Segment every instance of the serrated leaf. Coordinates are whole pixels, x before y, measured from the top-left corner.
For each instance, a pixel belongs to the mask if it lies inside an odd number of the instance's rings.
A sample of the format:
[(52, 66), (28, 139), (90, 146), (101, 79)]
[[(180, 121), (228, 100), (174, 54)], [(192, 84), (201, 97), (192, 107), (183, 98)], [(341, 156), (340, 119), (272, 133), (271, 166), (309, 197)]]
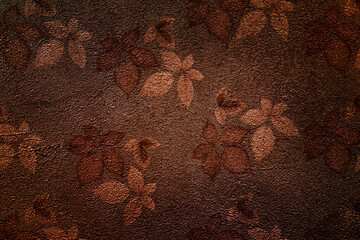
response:
[(137, 87), (141, 78), (141, 72), (139, 68), (140, 67), (135, 66), (132, 61), (129, 61), (125, 62), (121, 62), (114, 72), (114, 79), (118, 87), (124, 92), (128, 98), (131, 94)]
[(120, 203), (124, 201), (128, 198), (129, 195), (129, 191), (127, 187), (123, 184), (119, 182), (113, 180), (109, 180), (109, 181), (103, 183), (93, 190), (94, 195), (95, 195), (102, 201), (107, 203), (114, 204)]
[(248, 132), (248, 130), (242, 127), (233, 126), (225, 129), (224, 129), (219, 138), (219, 142), (222, 146), (226, 147), (239, 145), (244, 139)]
[(75, 39), (70, 39), (68, 43), (68, 52), (71, 60), (78, 66), (83, 69), (85, 67), (86, 61), (86, 51), (82, 44), (79, 40)]
[(31, 145), (25, 144), (20, 144), (19, 149), (19, 158), (23, 165), (33, 174), (35, 174), (37, 162), (37, 158), (35, 152), (32, 147)]
[(285, 134), (287, 136), (300, 136), (300, 135), (296, 126), (292, 120), (287, 117), (283, 116), (279, 116), (277, 117), (273, 117), (271, 118), (272, 122), (278, 132)]
[(139, 170), (132, 166), (130, 166), (130, 169), (128, 175), (128, 184), (131, 189), (137, 193), (140, 193), (144, 185), (144, 180), (143, 175)]
[(211, 144), (215, 144), (217, 141), (218, 135), (217, 137), (217, 132), (216, 128), (214, 124), (208, 120), (207, 120), (204, 125), (202, 130), (202, 134), (204, 138), (207, 142)]
[(160, 72), (158, 73), (152, 74), (145, 82), (139, 94), (142, 96), (153, 97), (160, 97), (167, 93), (171, 88), (174, 81), (174, 78), (172, 74), (167, 72)]
[(274, 10), (271, 14), (271, 24), (274, 29), (284, 40), (288, 40), (289, 31), (289, 27), (288, 20), (285, 14), (281, 12), (275, 11)]
[(236, 39), (242, 39), (251, 38), (257, 36), (264, 28), (267, 22), (267, 18), (265, 13), (263, 11), (259, 10), (255, 10), (255, 11), (248, 12), (242, 19), (237, 30), (236, 37)]
[(9, 145), (5, 144), (1, 144), (0, 147), (0, 171), (6, 169), (12, 161), (15, 154), (15, 150)]
[(91, 183), (95, 181), (101, 177), (103, 173), (103, 163), (99, 156), (95, 154), (85, 156), (79, 160), (77, 167), (77, 175), (80, 185), (86, 185)]
[(184, 105), (188, 108), (193, 98), (194, 90), (193, 85), (190, 79), (184, 75), (181, 75), (178, 82), (177, 87), (177, 91), (180, 99)]
[(124, 210), (124, 223), (125, 225), (129, 225), (136, 221), (136, 220), (140, 215), (142, 211), (143, 206), (143, 202), (141, 201), (140, 197), (135, 197), (128, 203), (127, 204)]
[(180, 72), (182, 68), (182, 62), (180, 58), (173, 52), (167, 51), (165, 51), (161, 53), (161, 58), (164, 66), (169, 70), (175, 72)]
[(226, 112), (223, 108), (219, 107), (216, 107), (214, 111), (214, 113), (215, 117), (219, 124), (224, 125), (226, 121)]
[(59, 39), (62, 39), (67, 37), (69, 32), (68, 27), (63, 24), (60, 20), (54, 20), (52, 21), (44, 22), (45, 27), (47, 28), (50, 34)]
[(241, 147), (229, 147), (224, 150), (224, 151), (221, 157), (222, 159), (222, 163), (225, 169), (230, 172), (232, 173), (239, 174), (247, 173), (251, 171), (251, 169), (250, 160), (246, 151)]
[(259, 162), (265, 158), (273, 151), (275, 143), (275, 139), (276, 139), (270, 127), (266, 126), (261, 126), (263, 127), (259, 127), (253, 135), (251, 139), (251, 147), (253, 151), (256, 161)]
[(64, 50), (64, 46), (63, 43), (57, 40), (49, 40), (51, 41), (45, 43), (41, 45), (37, 51), (36, 57), (34, 63), (34, 68), (38, 69), (39, 68), (48, 68), (53, 66), (57, 64), (61, 58), (63, 54)]

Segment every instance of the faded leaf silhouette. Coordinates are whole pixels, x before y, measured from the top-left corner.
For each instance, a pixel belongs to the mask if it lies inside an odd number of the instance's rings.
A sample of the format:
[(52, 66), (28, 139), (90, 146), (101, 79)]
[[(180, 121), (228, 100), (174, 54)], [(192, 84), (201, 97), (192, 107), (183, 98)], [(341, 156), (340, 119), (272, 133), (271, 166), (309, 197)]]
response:
[(100, 178), (103, 173), (103, 163), (101, 159), (98, 155), (94, 154), (89, 154), (89, 155), (82, 157), (78, 163), (77, 168), (77, 174), (80, 185), (86, 185), (91, 183)]
[(42, 224), (54, 224), (56, 223), (56, 219), (55, 215), (52, 210), (48, 209), (48, 206), (50, 202), (50, 198), (49, 194), (41, 194), (43, 195), (38, 195), (34, 200), (32, 206), (27, 209), (25, 215), (25, 221), (27, 224), (31, 224), (35, 221)]
[(264, 28), (267, 22), (266, 14), (262, 11), (256, 10), (254, 11), (248, 12), (242, 19), (237, 30), (236, 38), (238, 39), (242, 39), (251, 38), (257, 36)]
[(193, 85), (190, 79), (187, 77), (183, 75), (181, 75), (178, 82), (177, 89), (178, 94), (180, 99), (184, 105), (188, 108), (193, 98), (194, 90)]
[(351, 52), (349, 47), (344, 41), (337, 39), (339, 40), (334, 40), (330, 43), (325, 52), (325, 55), (327, 60), (329, 64), (341, 70), (342, 69), (346, 69), (350, 62), (351, 54)]
[(246, 173), (251, 171), (251, 169), (250, 160), (246, 151), (241, 147), (229, 147), (224, 149), (222, 156), (221, 155), (223, 165), (226, 170), (232, 173), (241, 174)]
[(206, 19), (209, 7), (207, 3), (202, 1), (194, 1), (194, 3), (188, 7), (187, 12), (187, 19), (190, 26), (195, 26), (201, 23)]
[(126, 95), (128, 98), (131, 94), (136, 88), (141, 78), (141, 73), (140, 69), (136, 66), (134, 65), (132, 61), (128, 61), (126, 62), (121, 62), (114, 72), (114, 79), (116, 83), (120, 88)]
[(213, 179), (217, 176), (220, 171), (221, 165), (221, 160), (215, 148), (212, 146), (208, 144), (201, 144), (195, 148), (193, 152), (192, 158), (201, 160), (202, 162), (201, 163), (202, 171), (212, 179)]
[(206, 22), (207, 30), (208, 28), (209, 33), (224, 44), (227, 45), (230, 41), (233, 29), (234, 22), (233, 21), (232, 17), (228, 12), (218, 9), (214, 9), (208, 11)]
[(0, 171), (6, 169), (10, 163), (11, 163), (15, 154), (15, 150), (9, 145), (5, 144), (1, 144), (0, 147)]
[(218, 135), (217, 137), (217, 132), (216, 128), (214, 124), (208, 120), (207, 119), (203, 127), (202, 132), (204, 138), (207, 142), (211, 144), (215, 144), (217, 141)]
[(298, 130), (295, 125), (294, 122), (287, 117), (283, 116), (278, 116), (280, 117), (272, 117), (271, 119), (273, 124), (277, 130), (278, 131), (281, 133), (285, 134), (287, 136), (300, 136)]
[(256, 161), (259, 162), (268, 156), (272, 151), (274, 147), (275, 143), (275, 139), (276, 139), (270, 127), (266, 126), (261, 126), (263, 127), (259, 127), (253, 135), (251, 139), (251, 147), (253, 151)]
[(280, 36), (286, 40), (288, 39), (289, 29), (288, 19), (284, 13), (280, 12), (273, 11), (271, 14), (271, 23), (274, 29)]
[(240, 221), (247, 224), (253, 224), (258, 223), (259, 219), (258, 214), (254, 211), (250, 205), (253, 196), (249, 194), (247, 195), (242, 195), (237, 198), (235, 207), (230, 209), (229, 213), (227, 217), (228, 221), (232, 223), (236, 221)]
[(134, 47), (129, 52), (130, 57), (134, 64), (140, 67), (147, 68), (154, 67), (158, 66), (158, 63), (154, 53), (149, 49), (144, 48)]
[(31, 145), (25, 144), (20, 144), (19, 149), (19, 158), (22, 163), (30, 172), (34, 174), (36, 170), (37, 157), (36, 156), (35, 152), (32, 147)]
[(112, 204), (120, 203), (126, 200), (129, 195), (129, 191), (125, 184), (112, 180), (108, 180), (110, 181), (105, 182), (97, 187), (97, 188), (93, 190), (94, 195), (95, 195), (102, 201)]
[(226, 121), (226, 112), (223, 108), (219, 107), (216, 107), (214, 111), (214, 113), (215, 117), (219, 124), (224, 125)]
[(62, 39), (67, 37), (69, 33), (68, 27), (63, 24), (60, 20), (52, 20), (54, 21), (44, 22), (45, 27), (48, 29), (48, 30), (50, 34), (59, 39)]
[(86, 63), (86, 52), (82, 44), (79, 40), (75, 39), (70, 39), (68, 43), (68, 52), (71, 59), (75, 64), (81, 68), (84, 68)]
[(160, 97), (167, 93), (170, 89), (174, 81), (174, 79), (173, 75), (167, 72), (160, 72), (152, 75), (148, 78), (139, 93), (141, 96), (156, 97)]
[(123, 150), (126, 151), (131, 152), (133, 153), (133, 157), (136, 163), (144, 170), (149, 166), (151, 158), (149, 153), (148, 150), (151, 149), (158, 147), (160, 145), (157, 141), (150, 138), (146, 138), (140, 141), (139, 141), (135, 139), (130, 140), (129, 142), (124, 145)]
[(104, 162), (105, 167), (111, 172), (118, 175), (118, 176), (122, 176), (124, 171), (124, 162), (120, 155), (120, 154), (117, 150), (113, 149), (106, 149), (104, 150), (103, 151), (102, 158)]
[(140, 193), (142, 188), (144, 185), (144, 179), (142, 174), (139, 170), (132, 166), (130, 166), (130, 169), (128, 175), (128, 183), (130, 188), (137, 193)]
[(64, 47), (63, 43), (57, 40), (49, 40), (51, 41), (47, 42), (40, 46), (37, 52), (36, 57), (34, 63), (34, 68), (48, 68), (53, 66), (57, 64), (63, 55)]
[(146, 32), (144, 36), (144, 42), (146, 43), (151, 42), (155, 40), (157, 41), (159, 45), (166, 48), (175, 49), (175, 39), (172, 35), (168, 29), (172, 24), (173, 24), (174, 20), (173, 18), (166, 18), (161, 20), (160, 20), (155, 27), (150, 27)]
[(140, 37), (140, 32), (138, 28), (134, 28), (136, 29), (131, 29), (126, 31), (121, 39), (121, 43), (123, 50), (126, 50), (134, 46), (135, 46), (138, 41)]
[(341, 174), (344, 175), (347, 170), (349, 167), (350, 160), (349, 155), (348, 149), (346, 145), (342, 143), (337, 142), (333, 142), (335, 143), (330, 144), (326, 153), (325, 154), (325, 160), (329, 167)]
[(142, 211), (143, 206), (143, 202), (141, 201), (140, 197), (135, 197), (128, 203), (127, 204), (124, 210), (124, 223), (125, 225), (129, 225), (136, 221), (136, 220), (140, 215)]
[(219, 138), (219, 144), (225, 147), (236, 146), (240, 144), (244, 139), (248, 132), (248, 130), (242, 127), (233, 126), (225, 129), (221, 134)]

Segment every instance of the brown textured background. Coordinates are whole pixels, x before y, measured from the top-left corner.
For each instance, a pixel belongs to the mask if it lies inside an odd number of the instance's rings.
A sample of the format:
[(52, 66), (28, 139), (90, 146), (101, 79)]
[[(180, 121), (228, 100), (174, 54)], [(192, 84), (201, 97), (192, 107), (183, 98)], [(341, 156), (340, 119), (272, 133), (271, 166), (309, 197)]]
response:
[[(48, 70), (27, 70), (23, 73), (12, 69), (0, 57), (0, 105), (5, 107), (10, 122), (17, 126), (24, 120), (28, 122), (32, 130), (44, 140), (38, 155), (37, 173), (32, 175), (16, 161), (0, 174), (0, 204), (2, 217), (15, 209), (23, 211), (27, 202), (32, 201), (37, 194), (49, 193), (53, 200), (51, 207), (64, 227), (78, 224), (80, 237), (90, 239), (183, 239), (190, 229), (203, 226), (210, 216), (217, 212), (224, 213), (233, 206), (238, 195), (253, 194), (252, 205), (260, 217), (260, 227), (268, 230), (277, 225), (281, 228), (283, 236), (289, 239), (304, 239), (304, 234), (311, 228), (321, 223), (328, 214), (338, 210), (350, 208), (360, 192), (359, 176), (350, 172), (343, 178), (332, 171), (321, 160), (307, 161), (303, 149), (304, 136), (301, 131), (309, 124), (322, 119), (327, 112), (337, 107), (343, 107), (354, 98), (359, 91), (359, 73), (355, 71), (342, 72), (330, 67), (322, 55), (308, 57), (302, 47), (305, 40), (303, 25), (309, 20), (321, 17), (331, 1), (294, 1), (295, 11), (287, 13), (290, 26), (289, 42), (283, 41), (268, 25), (258, 37), (243, 41), (232, 40), (227, 48), (211, 36), (204, 26), (189, 27), (186, 18), (187, 1), (126, 1), (66, 0), (54, 1), (57, 11), (57, 18), (66, 22), (73, 17), (79, 19), (81, 28), (92, 33), (93, 38), (84, 44), (87, 51), (87, 64), (82, 71), (65, 55), (56, 66)], [(75, 170), (78, 157), (65, 150), (64, 145), (73, 135), (80, 134), (81, 126), (87, 124), (97, 126), (102, 132), (113, 129), (124, 131), (126, 140), (150, 136), (162, 145), (151, 152), (151, 164), (144, 174), (146, 182), (157, 182), (157, 189), (153, 195), (156, 206), (155, 212), (144, 210), (136, 222), (127, 227), (122, 224), (122, 216), (125, 203), (112, 205), (102, 203), (88, 191), (92, 187), (79, 188)], [(216, 122), (213, 114), (216, 94), (225, 85), (231, 95), (247, 103), (249, 108), (258, 108), (261, 97), (288, 104), (287, 116), (293, 119), (301, 134), (300, 138), (278, 137), (275, 149), (267, 159), (257, 164), (252, 160), (253, 174), (233, 175), (223, 170), (215, 180), (211, 181), (201, 170), (199, 161), (191, 158), (192, 152), (197, 145), (204, 142), (201, 131), (206, 119)], [(188, 110), (180, 103), (174, 85), (169, 93), (159, 98), (149, 98), (137, 96), (139, 89), (128, 99), (114, 83), (110, 72), (96, 72), (96, 57), (102, 50), (98, 42), (112, 31), (120, 38), (127, 29), (140, 27), (142, 33), (160, 19), (172, 16), (175, 20), (172, 30), (177, 44), (175, 51), (182, 60), (191, 53), (195, 60), (194, 67), (203, 73), (204, 81), (194, 81), (195, 96)], [(246, 225), (238, 222), (230, 228), (246, 235)], [(3, 10), (19, 1), (2, 0), (0, 6)], [(241, 124), (236, 116), (227, 120), (226, 126)], [(139, 87), (153, 71), (145, 69)], [(123, 152), (127, 169), (131, 158), (131, 154)], [(157, 45), (153, 43), (152, 48), (157, 55)], [(101, 181), (112, 178), (108, 173)], [(352, 150), (358, 152), (358, 146)]]

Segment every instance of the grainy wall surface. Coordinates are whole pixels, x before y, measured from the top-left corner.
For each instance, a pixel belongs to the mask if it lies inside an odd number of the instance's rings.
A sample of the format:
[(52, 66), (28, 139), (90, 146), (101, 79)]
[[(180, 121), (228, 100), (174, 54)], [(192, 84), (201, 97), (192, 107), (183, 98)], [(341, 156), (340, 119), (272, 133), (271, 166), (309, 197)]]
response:
[(360, 2), (356, 0), (333, 1), (317, 0), (188, 0), (147, 0), (62, 0), (1, 0), (0, 5), (1, 12), (0, 39), (0, 210), (1, 214), (0, 239), (306, 239), (360, 239), (360, 159), (359, 155), (360, 79)]

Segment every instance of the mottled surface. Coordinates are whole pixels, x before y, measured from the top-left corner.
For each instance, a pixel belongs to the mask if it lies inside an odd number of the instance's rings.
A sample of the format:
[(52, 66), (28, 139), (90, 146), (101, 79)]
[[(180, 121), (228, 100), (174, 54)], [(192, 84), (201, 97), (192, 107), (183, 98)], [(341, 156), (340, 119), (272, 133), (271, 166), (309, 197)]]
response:
[[(43, 239), (129, 239), (240, 239), (240, 235), (245, 239), (353, 239), (360, 235), (360, 208), (356, 202), (360, 196), (359, 161), (359, 84), (360, 78), (359, 35), (360, 6), (358, 1), (290, 0), (294, 9), (283, 12), (289, 22), (276, 31), (271, 19), (272, 10), (266, 9), (264, 27), (255, 35), (242, 39), (238, 30), (241, 23), (245, 32), (256, 27), (242, 22), (251, 11), (264, 11), (255, 4), (267, 3), (265, 0), (192, 1), (80, 0), (51, 1), (10, 1), (1, 1), (1, 12), (7, 12), (10, 17), (3, 17), (1, 28), (0, 80), (1, 134), (0, 173), (1, 239), (31, 239), (29, 231)], [(265, 123), (258, 114), (246, 122), (245, 116), (252, 109), (259, 109), (266, 98), (273, 106), (283, 102), (288, 108), (283, 114), (289, 122), (277, 128), (270, 114)], [(66, 25), (75, 19), (79, 21), (77, 30), (69, 31), (66, 38), (56, 40), (47, 23), (57, 19)], [(194, 27), (190, 13), (196, 4), (209, 7), (203, 22)], [(146, 183), (156, 183), (156, 190), (148, 195), (134, 189), (140, 178), (133, 170), (142, 174)], [(48, 195), (49, 203), (36, 207), (46, 220), (29, 213), (35, 198)], [(144, 205), (140, 215), (129, 221), (137, 210), (128, 210), (131, 199), (141, 195), (139, 202)], [(144, 44), (144, 35), (157, 25), (156, 30), (164, 35)], [(32, 40), (23, 36), (34, 36), (19, 27), (19, 23), (34, 24), (39, 30), (29, 30), (36, 35)], [(103, 136), (110, 130), (120, 131), (108, 138), (116, 143), (106, 144)], [(191, 54), (195, 63), (186, 68), (182, 62)], [(34, 144), (25, 139), (32, 134), (42, 139)], [(26, 18), (25, 4), (35, 7), (33, 13)], [(218, 99), (224, 87), (227, 91), (227, 103)], [(226, 128), (231, 133), (226, 140), (217, 138)], [(82, 134), (82, 126), (95, 126), (89, 130), (91, 137)], [(168, 51), (175, 53), (181, 60), (177, 65), (173, 54), (167, 64)], [(109, 158), (115, 165), (105, 162), (104, 151), (113, 151)], [(196, 153), (197, 146), (209, 142), (204, 152)], [(97, 146), (87, 150), (77, 150), (90, 142)], [(28, 124), (30, 133), (18, 128), (24, 121)], [(98, 190), (100, 186), (114, 186), (114, 180), (119, 188)], [(20, 222), (7, 220), (15, 211)], [(11, 133), (17, 139), (9, 140), (9, 125), (15, 127)], [(222, 219), (221, 227), (207, 224), (210, 219), (217, 223)], [(80, 233), (66, 235), (73, 225)], [(82, 146), (74, 144), (77, 135), (81, 135)], [(256, 140), (260, 129), (271, 129)], [(311, 124), (320, 124), (324, 129), (315, 131)], [(150, 196), (155, 206), (145, 202), (145, 196)], [(321, 154), (316, 151), (322, 140), (324, 145)], [(240, 11), (229, 11), (229, 2)], [(200, 72), (190, 77), (189, 68)], [(230, 148), (227, 158), (222, 153), (226, 147)], [(125, 35), (139, 40), (121, 40)], [(56, 227), (66, 230), (56, 237), (53, 232), (61, 232)], [(134, 146), (129, 145), (130, 139), (138, 139)], [(338, 11), (328, 13), (333, 6), (338, 6)], [(108, 195), (113, 189), (119, 198)], [(56, 216), (56, 221), (52, 221), (48, 211)], [(19, 12), (8, 8), (16, 4)], [(326, 120), (330, 114), (334, 113), (331, 121)], [(324, 142), (334, 143), (329, 148)], [(103, 57), (106, 52), (113, 57)], [(177, 83), (183, 78), (183, 86)]]

